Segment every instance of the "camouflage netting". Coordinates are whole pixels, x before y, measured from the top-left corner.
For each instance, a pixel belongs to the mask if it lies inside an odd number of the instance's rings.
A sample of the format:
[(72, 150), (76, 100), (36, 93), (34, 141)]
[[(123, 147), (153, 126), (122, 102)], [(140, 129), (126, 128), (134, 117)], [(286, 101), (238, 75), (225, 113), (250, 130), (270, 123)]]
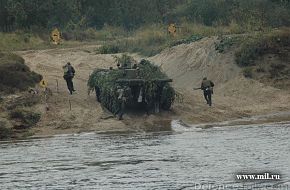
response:
[(118, 96), (116, 91), (117, 85), (115, 81), (123, 76), (123, 72), (120, 70), (112, 70), (96, 69), (90, 76), (88, 83), (89, 91), (91, 91), (95, 90), (96, 86), (100, 87), (100, 103), (101, 101), (103, 106), (104, 106), (113, 113), (117, 112), (119, 108), (118, 101)]
[[(162, 92), (160, 92), (160, 83), (155, 80), (162, 79), (168, 79), (167, 75), (162, 72), (159, 67), (154, 65), (147, 60), (143, 60), (137, 65), (139, 68), (139, 75), (138, 79), (145, 79), (144, 88), (144, 100), (150, 109), (152, 108), (154, 103), (157, 99), (160, 101), (160, 108), (165, 110), (169, 110), (174, 101), (175, 96), (175, 92), (173, 88), (166, 81), (163, 85)], [(89, 92), (96, 90), (99, 90), (100, 100), (101, 104), (114, 114), (118, 112), (120, 105), (118, 99), (117, 88), (119, 85), (116, 81), (120, 79), (124, 78), (124, 69), (115, 69), (111, 70), (101, 69), (96, 69), (91, 75), (88, 82)], [(117, 63), (121, 65), (125, 63), (131, 62), (133, 64), (136, 62), (128, 56), (124, 55), (120, 58), (116, 58)], [(100, 89), (96, 89), (97, 86)]]

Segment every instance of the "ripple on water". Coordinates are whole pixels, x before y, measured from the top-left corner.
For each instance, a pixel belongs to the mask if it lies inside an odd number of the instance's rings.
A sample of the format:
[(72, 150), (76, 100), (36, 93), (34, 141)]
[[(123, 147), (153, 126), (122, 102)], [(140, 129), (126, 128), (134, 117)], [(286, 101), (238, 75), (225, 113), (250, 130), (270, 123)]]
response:
[[(290, 170), (290, 148), (289, 144), (290, 132), (289, 124), (266, 125), (239, 127), (222, 127), (207, 129), (185, 127), (177, 123), (173, 129), (177, 129), (177, 132), (165, 133), (101, 135), (91, 133), (87, 134), (58, 136), (41, 139), (32, 139), (24, 141), (0, 143), (0, 189), (135, 189), (197, 189), (201, 187), (209, 189), (217, 189), (223, 187), (227, 189), (242, 189), (246, 187), (250, 189), (262, 189), (262, 186), (269, 185), (273, 189), (278, 189), (284, 186), (289, 186)], [(244, 171), (254, 172), (273, 171), (283, 174), (283, 181), (267, 182), (241, 182), (235, 180), (235, 174)]]

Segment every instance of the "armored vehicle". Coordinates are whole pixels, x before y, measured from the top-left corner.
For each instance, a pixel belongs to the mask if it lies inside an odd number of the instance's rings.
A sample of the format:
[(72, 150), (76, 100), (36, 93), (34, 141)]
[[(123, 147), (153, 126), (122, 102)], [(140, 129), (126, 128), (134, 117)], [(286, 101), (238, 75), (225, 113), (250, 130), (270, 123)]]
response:
[(142, 60), (138, 63), (130, 57), (124, 54), (122, 57), (116, 57), (117, 66), (116, 70), (111, 67), (110, 69), (97, 69), (91, 74), (88, 83), (89, 91), (95, 91), (97, 100), (101, 103), (101, 105), (116, 115), (120, 111), (122, 104), (122, 99), (125, 107), (136, 111), (139, 110), (143, 110), (149, 113), (157, 113), (161, 110), (169, 110), (174, 101), (175, 96), (175, 92), (169, 83), (173, 81), (167, 77), (160, 69), (159, 67), (154, 65), (147, 60)]

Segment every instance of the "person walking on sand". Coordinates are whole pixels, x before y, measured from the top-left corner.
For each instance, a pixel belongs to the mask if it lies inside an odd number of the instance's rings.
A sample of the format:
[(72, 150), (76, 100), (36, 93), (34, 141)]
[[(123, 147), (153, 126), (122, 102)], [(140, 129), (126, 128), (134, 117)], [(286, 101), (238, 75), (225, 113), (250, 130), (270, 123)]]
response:
[(71, 94), (75, 91), (72, 79), (73, 79), (75, 74), (75, 70), (69, 61), (64, 67), (63, 65), (64, 74), (63, 78), (66, 80), (68, 91), (69, 89), (70, 94)]
[(204, 78), (203, 79), (201, 85), (201, 90), (203, 90), (204, 96), (205, 99), (208, 105), (211, 106), (212, 104), (212, 98), (214, 83), (210, 80), (206, 79), (208, 78), (206, 77)]

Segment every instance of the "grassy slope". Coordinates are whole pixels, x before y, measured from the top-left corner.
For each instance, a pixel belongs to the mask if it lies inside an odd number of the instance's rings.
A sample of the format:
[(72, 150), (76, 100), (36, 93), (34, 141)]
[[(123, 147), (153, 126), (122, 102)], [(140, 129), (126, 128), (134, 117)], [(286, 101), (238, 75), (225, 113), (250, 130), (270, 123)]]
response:
[[(0, 140), (12, 137), (18, 137), (20, 136), (16, 134), (21, 130), (25, 131), (21, 133), (20, 137), (22, 136), (27, 134), (27, 129), (34, 125), (38, 122), (40, 118), (40, 114), (33, 111), (32, 107), (37, 104), (40, 100), (40, 95), (32, 95), (25, 92), (29, 87), (34, 87), (36, 83), (40, 81), (42, 77), (38, 74), (30, 71), (29, 67), (25, 65), (23, 58), (19, 56), (12, 53), (6, 53), (0, 52)], [(9, 96), (13, 94), (16, 96)]]
[(21, 91), (25, 90), (29, 87), (33, 87), (36, 83), (40, 82), (40, 81), (42, 77), (34, 72), (30, 71), (29, 67), (25, 65), (24, 60), (23, 58), (19, 56), (12, 53), (6, 53), (0, 52), (0, 94), (3, 93), (14, 93), (20, 90)]
[(252, 33), (244, 35), (232, 36), (223, 37), (220, 42), (216, 47), (219, 52), (222, 53), (228, 49), (231, 48), (235, 49), (236, 64), (243, 68), (244, 76), (248, 78), (252, 78), (264, 83), (268, 85), (271, 85), (277, 88), (284, 88), (290, 86), (289, 78), (290, 68), (289, 59), (290, 61), (290, 29), (284, 28), (283, 29), (267, 31)]

